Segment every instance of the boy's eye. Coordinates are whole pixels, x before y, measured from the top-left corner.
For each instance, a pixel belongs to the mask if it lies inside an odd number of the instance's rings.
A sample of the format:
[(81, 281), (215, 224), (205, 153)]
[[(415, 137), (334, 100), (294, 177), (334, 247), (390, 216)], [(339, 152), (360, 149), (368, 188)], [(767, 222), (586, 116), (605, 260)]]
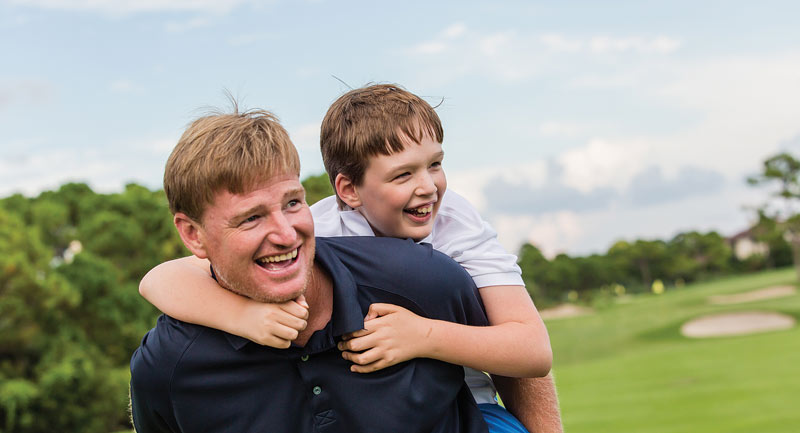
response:
[(410, 176), (410, 172), (405, 172), (403, 173), (398, 175), (393, 179), (401, 179), (405, 177)]
[(437, 168), (442, 166), (442, 162), (440, 161), (436, 161), (431, 164), (432, 169), (433, 168)]

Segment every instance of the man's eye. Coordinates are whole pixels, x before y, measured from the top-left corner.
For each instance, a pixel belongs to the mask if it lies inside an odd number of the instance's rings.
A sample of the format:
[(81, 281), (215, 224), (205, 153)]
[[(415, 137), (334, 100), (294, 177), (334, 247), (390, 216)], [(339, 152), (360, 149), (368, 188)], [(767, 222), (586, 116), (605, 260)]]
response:
[(302, 204), (302, 203), (300, 200), (294, 199), (292, 200), (291, 200), (287, 203), (287, 207), (293, 207)]
[(259, 217), (259, 215), (253, 215), (249, 217), (243, 222), (251, 222), (256, 221)]

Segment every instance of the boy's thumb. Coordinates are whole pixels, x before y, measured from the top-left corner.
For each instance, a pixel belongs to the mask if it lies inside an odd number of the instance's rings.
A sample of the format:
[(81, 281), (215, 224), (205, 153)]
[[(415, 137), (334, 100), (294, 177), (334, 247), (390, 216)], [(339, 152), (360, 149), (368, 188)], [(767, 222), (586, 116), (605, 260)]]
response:
[(299, 297), (295, 299), (295, 303), (296, 302), (303, 307), (307, 309), (309, 308), (309, 306), (306, 300), (304, 295), (300, 295)]

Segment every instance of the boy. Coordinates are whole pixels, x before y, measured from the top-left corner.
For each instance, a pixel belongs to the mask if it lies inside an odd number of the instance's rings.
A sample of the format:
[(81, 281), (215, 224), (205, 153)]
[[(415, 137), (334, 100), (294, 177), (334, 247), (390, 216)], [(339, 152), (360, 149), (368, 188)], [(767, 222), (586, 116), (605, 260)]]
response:
[[(360, 373), (372, 372), (413, 358), (426, 357), (466, 366), (468, 383), (492, 431), (525, 431), (518, 421), (496, 404), (494, 386), (484, 371), (504, 376), (521, 377), (543, 376), (548, 373), (552, 358), (547, 333), (524, 287), (514, 257), (500, 247), (494, 232), (464, 199), (451, 192), (445, 194), (446, 179), (441, 166), (443, 133), (440, 120), (431, 106), (418, 97), (394, 85), (375, 85), (351, 91), (341, 97), (330, 107), (322, 124), (321, 148), (325, 165), (337, 195), (312, 206), (317, 236), (369, 235), (406, 238), (429, 243), (461, 264), (477, 282), (491, 327), (472, 327), (422, 318), (402, 308), (388, 304), (373, 304), (366, 318), (364, 330), (345, 336), (339, 345), (344, 358), (353, 362), (352, 371)], [(187, 281), (189, 272), (181, 274), (180, 263), (161, 265), (143, 280), (141, 290), (143, 295), (166, 313), (183, 320), (218, 328), (276, 347), (287, 347), (305, 325), (305, 302), (302, 298), (277, 306), (261, 306), (219, 295), (220, 290), (197, 290), (213, 285), (213, 281)], [(216, 305), (215, 314), (207, 315), (202, 306), (210, 300)], [(228, 314), (220, 313), (219, 303), (229, 303)]]

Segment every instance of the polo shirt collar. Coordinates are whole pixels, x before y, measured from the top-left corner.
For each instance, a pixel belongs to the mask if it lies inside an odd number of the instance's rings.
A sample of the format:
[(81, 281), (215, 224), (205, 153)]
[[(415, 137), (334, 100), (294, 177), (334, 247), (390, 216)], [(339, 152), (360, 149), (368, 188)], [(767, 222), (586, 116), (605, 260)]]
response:
[[(344, 232), (347, 235), (362, 236), (375, 236), (374, 232), (364, 216), (358, 211), (346, 205), (339, 212), (340, 219), (345, 229)], [(433, 230), (427, 237), (420, 241), (420, 243), (433, 243)]]
[(338, 337), (344, 334), (363, 329), (364, 325), (364, 315), (358, 300), (357, 285), (350, 271), (339, 258), (334, 250), (327, 242), (330, 242), (325, 238), (316, 238), (316, 247), (315, 264), (326, 270), (331, 278), (333, 286), (333, 308), (331, 321), (332, 327), (332, 336)]

